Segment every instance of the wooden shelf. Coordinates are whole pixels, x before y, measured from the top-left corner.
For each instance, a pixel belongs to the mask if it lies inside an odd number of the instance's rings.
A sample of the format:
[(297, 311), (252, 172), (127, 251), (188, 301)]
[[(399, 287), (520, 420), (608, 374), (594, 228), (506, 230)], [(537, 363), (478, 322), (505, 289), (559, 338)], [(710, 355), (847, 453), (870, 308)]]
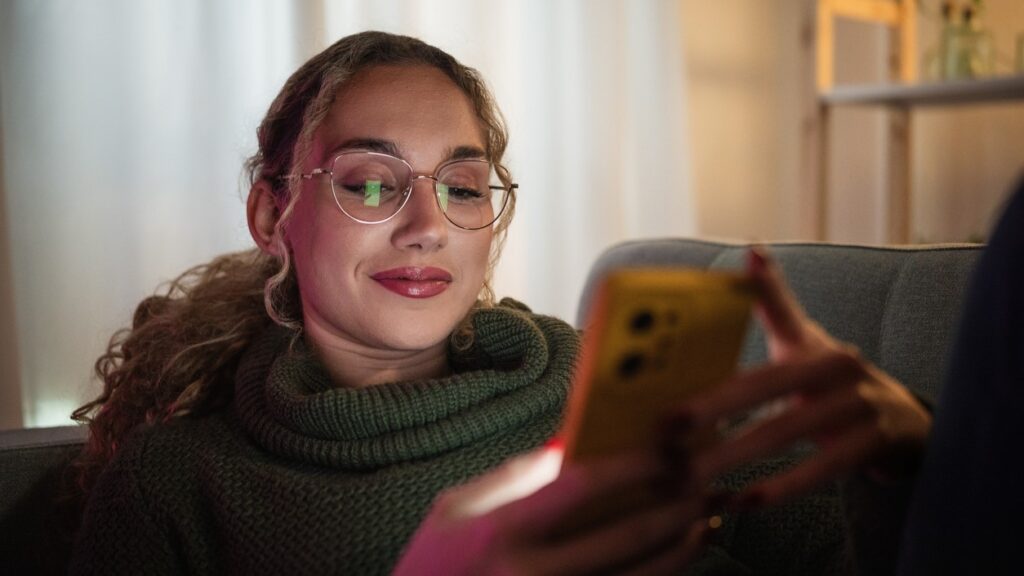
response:
[(830, 139), (831, 110), (840, 106), (883, 106), (890, 108), (887, 152), (886, 237), (890, 243), (905, 244), (912, 241), (911, 165), (912, 111), (917, 108), (931, 106), (958, 106), (978, 104), (1024, 102), (1024, 74), (1008, 76), (943, 82), (839, 86), (819, 94), (817, 163), (818, 187), (818, 237), (823, 240), (828, 240), (827, 220), (828, 214), (828, 163)]
[[(833, 143), (830, 133), (833, 110), (841, 106), (881, 106), (889, 108), (885, 158), (887, 181), (885, 214), (886, 238), (889, 243), (906, 244), (912, 239), (912, 173), (913, 110), (918, 107), (947, 106), (1024, 101), (1024, 74), (943, 82), (918, 82), (916, 73), (917, 45), (917, 0), (816, 0), (817, 96), (817, 119), (812, 130), (806, 130), (805, 149), (812, 151), (807, 156), (811, 167), (807, 181), (817, 192), (816, 232), (819, 240), (828, 240), (830, 146), (836, 146), (840, 158), (846, 141)], [(834, 86), (834, 37), (833, 20), (837, 18), (860, 20), (883, 25), (899, 33), (899, 41), (890, 44), (895, 56), (891, 76), (900, 79), (889, 84)]]
[(820, 95), (820, 102), (825, 105), (852, 105), (875, 106), (879, 105), (905, 107), (921, 106), (963, 105), (990, 102), (1024, 101), (1024, 74), (1019, 75), (929, 83), (911, 84), (898, 83), (875, 85), (857, 85), (836, 87)]

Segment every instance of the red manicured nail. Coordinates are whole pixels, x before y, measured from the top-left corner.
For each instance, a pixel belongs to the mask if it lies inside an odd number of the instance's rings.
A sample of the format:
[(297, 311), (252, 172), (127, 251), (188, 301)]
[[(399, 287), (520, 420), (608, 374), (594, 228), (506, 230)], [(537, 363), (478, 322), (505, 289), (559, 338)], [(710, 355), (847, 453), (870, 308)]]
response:
[(764, 250), (761, 246), (751, 246), (748, 251), (748, 263), (752, 271), (763, 271), (767, 265), (767, 259)]
[(565, 444), (564, 440), (560, 437), (557, 436), (550, 439), (545, 443), (544, 448), (550, 450), (564, 450)]

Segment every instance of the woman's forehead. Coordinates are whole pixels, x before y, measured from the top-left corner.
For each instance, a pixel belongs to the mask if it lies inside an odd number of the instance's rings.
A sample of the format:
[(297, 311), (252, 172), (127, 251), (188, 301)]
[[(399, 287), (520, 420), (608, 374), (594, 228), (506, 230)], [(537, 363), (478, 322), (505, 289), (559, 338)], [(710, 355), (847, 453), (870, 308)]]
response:
[(313, 155), (323, 157), (353, 141), (377, 141), (389, 143), (394, 149), (389, 151), (403, 157), (414, 152), (406, 147), (427, 142), (438, 143), (449, 149), (464, 148), (486, 149), (485, 131), (471, 100), (457, 85), (440, 70), (427, 66), (389, 66), (374, 66), (355, 74), (339, 89), (323, 122), (316, 132)]

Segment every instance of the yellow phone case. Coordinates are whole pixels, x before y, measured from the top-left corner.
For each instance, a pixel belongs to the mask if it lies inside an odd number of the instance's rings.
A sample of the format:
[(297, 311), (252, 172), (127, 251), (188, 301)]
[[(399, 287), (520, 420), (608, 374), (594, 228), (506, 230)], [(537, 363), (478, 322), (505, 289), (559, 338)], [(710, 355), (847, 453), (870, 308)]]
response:
[(748, 323), (755, 290), (749, 281), (739, 273), (713, 272), (676, 268), (636, 268), (615, 270), (604, 279), (592, 304), (562, 437), (565, 442), (565, 463), (630, 450), (651, 449), (655, 445), (661, 421), (673, 407), (680, 405), (690, 395), (721, 383), (734, 371)]

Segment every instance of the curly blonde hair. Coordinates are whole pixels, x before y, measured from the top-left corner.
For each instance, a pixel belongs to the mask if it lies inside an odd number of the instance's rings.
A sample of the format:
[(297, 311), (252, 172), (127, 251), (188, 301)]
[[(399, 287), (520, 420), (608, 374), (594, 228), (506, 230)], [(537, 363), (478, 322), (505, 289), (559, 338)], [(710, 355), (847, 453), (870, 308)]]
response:
[[(244, 163), (249, 184), (268, 183), (281, 211), (278, 221), (278, 258), (255, 249), (221, 256), (189, 270), (171, 282), (163, 292), (144, 299), (136, 309), (131, 327), (116, 332), (94, 366), (103, 387), (101, 395), (74, 411), (72, 418), (89, 426), (89, 439), (75, 465), (79, 488), (88, 493), (100, 471), (117, 451), (119, 442), (138, 425), (164, 422), (191, 414), (204, 414), (222, 407), (232, 398), (234, 373), (242, 351), (272, 322), (288, 327), (298, 336), (301, 330), (301, 305), (289, 250), (281, 239), (301, 190), (299, 174), (310, 152), (314, 135), (326, 117), (340, 89), (359, 71), (378, 65), (428, 65), (445, 73), (470, 99), (485, 134), (487, 156), (498, 168), (498, 175), (506, 185), (512, 184), (510, 174), (499, 165), (507, 146), (507, 132), (501, 115), (481, 76), (446, 53), (415, 38), (378, 32), (365, 32), (343, 38), (306, 62), (287, 80), (257, 130), (258, 151)], [(493, 305), (490, 278), (514, 211), (515, 193), (495, 227), (487, 275), (477, 306)], [(451, 337), (460, 347), (472, 338), (465, 320)]]

